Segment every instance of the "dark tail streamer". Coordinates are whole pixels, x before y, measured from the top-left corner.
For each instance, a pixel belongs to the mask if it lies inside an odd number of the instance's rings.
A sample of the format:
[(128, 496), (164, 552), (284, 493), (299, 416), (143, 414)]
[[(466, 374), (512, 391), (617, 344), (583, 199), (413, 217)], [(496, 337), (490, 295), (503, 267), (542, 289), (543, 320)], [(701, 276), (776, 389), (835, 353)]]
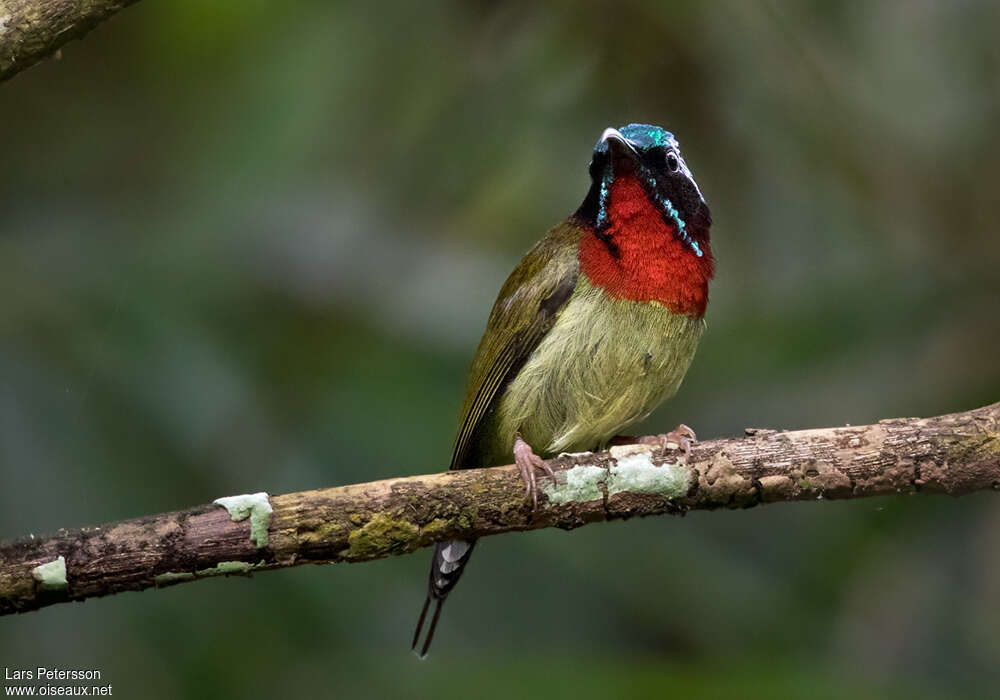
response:
[(429, 577), (427, 595), (414, 632), (411, 649), (416, 652), (429, 608), (432, 602), (436, 603), (424, 641), (418, 653), (421, 658), (426, 657), (433, 639), (443, 604), (448, 595), (460, 578), (475, 546), (476, 541), (455, 540), (436, 544)]

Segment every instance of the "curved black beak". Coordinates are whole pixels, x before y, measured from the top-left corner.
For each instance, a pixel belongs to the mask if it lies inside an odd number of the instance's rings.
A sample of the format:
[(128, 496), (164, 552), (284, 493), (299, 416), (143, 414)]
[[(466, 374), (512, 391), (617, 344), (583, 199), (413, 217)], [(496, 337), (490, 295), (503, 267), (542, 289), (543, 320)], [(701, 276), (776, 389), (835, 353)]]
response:
[(628, 155), (636, 159), (639, 155), (636, 146), (616, 129), (610, 127), (605, 129), (600, 138), (596, 150), (603, 151), (614, 148), (619, 155)]

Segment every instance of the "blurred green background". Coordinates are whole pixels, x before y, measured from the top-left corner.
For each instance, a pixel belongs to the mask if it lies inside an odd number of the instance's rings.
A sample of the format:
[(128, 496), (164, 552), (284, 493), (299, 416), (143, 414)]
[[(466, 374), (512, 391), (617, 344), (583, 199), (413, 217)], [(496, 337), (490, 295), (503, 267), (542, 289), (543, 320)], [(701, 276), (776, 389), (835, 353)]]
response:
[[(605, 126), (645, 120), (674, 130), (713, 210), (718, 270), (700, 352), (680, 393), (639, 428), (656, 432), (685, 421), (703, 438), (737, 434), (747, 425), (792, 429), (953, 412), (1000, 400), (1000, 236), (1000, 8), (988, 2), (779, 3), (563, 2), (286, 3), (145, 1), (0, 87), (0, 537), (11, 537), (183, 508), (236, 492), (284, 492), (441, 470), (448, 461), (466, 370), (497, 289), (525, 249), (583, 200), (591, 146)], [(1000, 503), (994, 493), (961, 498), (911, 497), (788, 505), (537, 532), (486, 540), (445, 611), (432, 656), (421, 663), (407, 649), (423, 596), (428, 552), (355, 566), (308, 567), (94, 600), (0, 620), (0, 666), (100, 668), (118, 697), (429, 697), (944, 698), (994, 696), (1000, 655)]]

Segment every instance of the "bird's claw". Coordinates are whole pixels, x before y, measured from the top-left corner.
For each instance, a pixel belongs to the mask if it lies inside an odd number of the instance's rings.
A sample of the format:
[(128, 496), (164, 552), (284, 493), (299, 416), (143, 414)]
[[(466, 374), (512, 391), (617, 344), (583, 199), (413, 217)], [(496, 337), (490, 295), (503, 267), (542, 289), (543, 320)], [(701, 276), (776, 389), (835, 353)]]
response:
[(553, 470), (542, 458), (535, 454), (530, 445), (517, 434), (513, 449), (515, 462), (519, 468), (521, 476), (525, 484), (525, 496), (531, 498), (533, 510), (537, 509), (538, 493), (536, 470), (540, 469), (551, 478), (555, 478)]
[(668, 433), (641, 437), (638, 441), (641, 444), (646, 444), (659, 445), (661, 452), (661, 456), (666, 454), (669, 449), (679, 449), (683, 451), (686, 458), (690, 456), (691, 445), (697, 442), (697, 437), (693, 429), (684, 424), (680, 424), (678, 427)]

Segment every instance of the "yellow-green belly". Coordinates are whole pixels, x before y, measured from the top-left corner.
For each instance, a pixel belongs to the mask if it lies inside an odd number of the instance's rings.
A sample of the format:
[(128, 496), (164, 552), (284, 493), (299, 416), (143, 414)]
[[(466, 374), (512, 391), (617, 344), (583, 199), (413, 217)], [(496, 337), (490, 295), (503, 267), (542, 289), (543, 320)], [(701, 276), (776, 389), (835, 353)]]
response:
[(514, 434), (518, 431), (540, 456), (592, 449), (605, 443), (629, 425), (646, 417), (655, 407), (677, 391), (694, 356), (704, 325), (703, 320), (675, 314), (657, 302), (642, 303), (612, 298), (581, 274), (573, 294), (554, 325), (501, 397), (487, 428), (494, 437), (486, 463), (510, 462)]

